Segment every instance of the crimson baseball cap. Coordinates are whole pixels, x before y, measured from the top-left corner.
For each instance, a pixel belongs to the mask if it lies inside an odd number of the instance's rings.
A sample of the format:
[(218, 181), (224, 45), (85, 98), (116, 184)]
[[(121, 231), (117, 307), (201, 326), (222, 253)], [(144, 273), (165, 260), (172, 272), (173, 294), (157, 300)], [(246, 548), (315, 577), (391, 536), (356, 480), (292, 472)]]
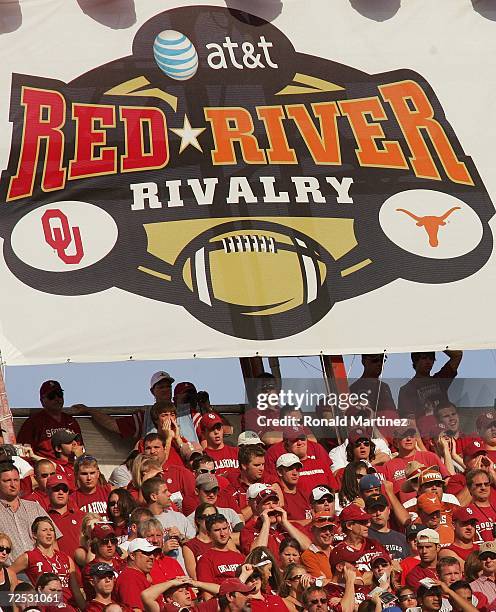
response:
[(482, 431), (488, 428), (491, 423), (496, 422), (496, 411), (489, 411), (484, 413), (483, 413), (478, 416), (476, 422), (476, 426), (479, 431)]
[(360, 506), (356, 504), (352, 503), (345, 507), (341, 512), (339, 519), (341, 523), (352, 521), (361, 521), (370, 520), (371, 516)]
[(210, 413), (204, 414), (200, 420), (200, 426), (202, 430), (209, 430), (213, 428), (219, 424), (223, 425), (223, 420), (221, 416), (216, 413), (212, 412)]
[(369, 561), (371, 568), (378, 560), (383, 560), (390, 564), (392, 561), (391, 556), (385, 551), (378, 551), (374, 553), (373, 554)]
[(461, 507), (457, 507), (453, 512), (452, 519), (461, 522), (473, 522), (477, 523), (478, 519), (475, 517), (472, 509), (468, 507)]
[(360, 555), (359, 551), (358, 551), (347, 544), (343, 542), (332, 549), (329, 558), (329, 562), (332, 569), (334, 570), (338, 563), (342, 562), (346, 562), (354, 564)]
[(197, 393), (196, 387), (195, 387), (193, 383), (185, 381), (177, 384), (174, 389), (174, 398), (175, 398), (179, 395), (187, 392), (190, 391)]
[(470, 460), (475, 457), (479, 455), (487, 455), (487, 453), (484, 449), (482, 443), (478, 440), (474, 440), (472, 443), (468, 444), (464, 450), (463, 457), (464, 462)]
[(364, 439), (371, 440), (372, 431), (368, 428), (357, 428), (350, 432), (348, 436), (349, 443), (354, 443), (360, 439)]
[(67, 486), (69, 489), (70, 487), (68, 480), (64, 477), (66, 476), (60, 474), (56, 474), (51, 476), (47, 479), (46, 486), (47, 489), (50, 489), (62, 484)]
[(302, 426), (293, 426), (284, 429), (283, 434), (283, 440), (294, 441), (300, 439), (307, 439), (307, 434), (305, 430)]
[(243, 582), (237, 578), (226, 578), (221, 582), (218, 595), (222, 596), (231, 593), (238, 592), (247, 594), (255, 591), (256, 587), (254, 584), (250, 586)]
[(57, 391), (63, 393), (63, 390), (59, 382), (54, 380), (50, 380), (43, 382), (41, 386), (40, 387), (40, 399), (44, 396), (53, 391)]
[(255, 503), (257, 508), (270, 499), (276, 499), (278, 502), (279, 498), (277, 492), (272, 489), (268, 487), (258, 493), (255, 498)]
[(93, 538), (102, 539), (116, 535), (112, 525), (109, 523), (98, 523), (94, 525), (91, 531), (91, 537)]

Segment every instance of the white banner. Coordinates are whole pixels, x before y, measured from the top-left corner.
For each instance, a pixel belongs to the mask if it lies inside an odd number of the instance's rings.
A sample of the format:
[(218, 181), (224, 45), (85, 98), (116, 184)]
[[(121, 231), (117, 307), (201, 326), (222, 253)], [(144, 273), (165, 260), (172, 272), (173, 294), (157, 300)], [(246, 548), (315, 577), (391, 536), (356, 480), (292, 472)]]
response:
[(84, 361), (304, 354), (490, 348), (496, 345), (493, 321), (496, 303), (493, 233), (496, 178), (492, 146), (496, 139), (496, 23), (466, 0), (381, 2), (373, 9), (358, 0), (306, 0), (223, 2), (27, 0), (0, 6), (0, 64), (2, 140), (0, 147), (0, 237), (4, 246), (0, 264), (0, 350), (7, 365)]

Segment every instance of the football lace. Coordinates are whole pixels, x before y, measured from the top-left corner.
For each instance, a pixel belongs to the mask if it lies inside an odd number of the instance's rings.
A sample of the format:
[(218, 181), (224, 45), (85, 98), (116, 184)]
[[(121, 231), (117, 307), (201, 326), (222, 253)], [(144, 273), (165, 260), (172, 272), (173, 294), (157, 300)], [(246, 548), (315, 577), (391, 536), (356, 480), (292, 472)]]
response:
[(235, 236), (231, 236), (222, 239), (223, 248), (225, 253), (251, 252), (272, 253), (277, 253), (277, 247), (273, 237), (252, 235), (237, 235)]

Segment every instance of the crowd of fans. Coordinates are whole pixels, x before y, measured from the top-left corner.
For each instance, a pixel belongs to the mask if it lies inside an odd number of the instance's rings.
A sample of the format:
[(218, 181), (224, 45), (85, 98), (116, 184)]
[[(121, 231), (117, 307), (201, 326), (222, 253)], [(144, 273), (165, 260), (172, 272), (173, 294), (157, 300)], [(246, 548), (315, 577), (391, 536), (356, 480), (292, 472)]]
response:
[[(394, 417), (396, 426), (347, 428), (344, 441), (331, 429), (323, 440), (297, 421), (293, 427), (240, 431), (237, 447), (224, 441), (231, 424), (211, 406), (207, 396), (188, 382), (176, 383), (167, 372), (155, 372), (149, 386), (156, 402), (146, 410), (119, 419), (79, 404), (75, 409), (90, 415), (97, 425), (136, 443), (128, 458), (105, 479), (90, 448), (86, 448), (77, 419), (64, 411), (64, 393), (58, 381), (47, 381), (39, 388), (42, 407), (23, 423), (17, 438), (25, 456), (9, 443), (0, 446), (0, 605), (5, 610), (89, 611), (204, 612), (287, 611), (388, 612), (490, 612), (496, 609), (496, 411), (488, 410), (479, 414), (467, 432), (462, 432), (457, 408), (447, 394), (463, 354), (452, 350), (440, 371), (433, 375), (434, 353), (412, 353), (414, 377), (401, 389), (397, 406), (389, 387), (381, 378), (384, 355), (362, 355), (363, 376), (352, 384), (350, 391), (367, 393), (367, 403), (343, 413)], [(278, 381), (267, 373), (259, 377), (260, 391), (277, 391)], [(272, 414), (300, 416), (293, 406), (271, 406)]]

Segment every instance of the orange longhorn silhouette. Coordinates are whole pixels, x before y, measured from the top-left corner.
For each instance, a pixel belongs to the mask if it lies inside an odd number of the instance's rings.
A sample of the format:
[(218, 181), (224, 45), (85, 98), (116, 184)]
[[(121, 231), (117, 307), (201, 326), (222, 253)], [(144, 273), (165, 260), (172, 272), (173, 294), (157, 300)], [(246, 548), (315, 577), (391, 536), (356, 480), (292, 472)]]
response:
[(431, 247), (435, 247), (439, 246), (438, 235), (439, 228), (446, 225), (445, 221), (455, 210), (459, 210), (461, 207), (453, 207), (440, 216), (427, 216), (419, 217), (409, 211), (402, 208), (396, 209), (398, 211), (404, 212), (416, 221), (416, 225), (420, 227), (424, 227), (429, 237), (429, 244)]

